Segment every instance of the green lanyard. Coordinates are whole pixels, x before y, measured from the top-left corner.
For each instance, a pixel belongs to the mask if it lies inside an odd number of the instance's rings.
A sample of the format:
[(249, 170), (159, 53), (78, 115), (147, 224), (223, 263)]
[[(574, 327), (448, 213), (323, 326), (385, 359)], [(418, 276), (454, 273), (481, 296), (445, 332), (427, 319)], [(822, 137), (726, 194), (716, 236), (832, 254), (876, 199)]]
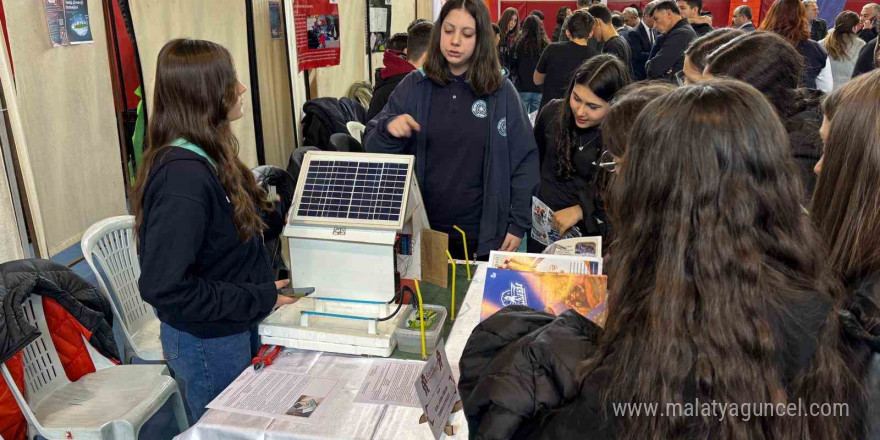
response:
[(169, 144), (170, 145), (186, 149), (203, 157), (212, 165), (216, 172), (217, 168), (217, 164), (203, 149), (196, 145), (190, 142), (183, 138), (179, 138)]

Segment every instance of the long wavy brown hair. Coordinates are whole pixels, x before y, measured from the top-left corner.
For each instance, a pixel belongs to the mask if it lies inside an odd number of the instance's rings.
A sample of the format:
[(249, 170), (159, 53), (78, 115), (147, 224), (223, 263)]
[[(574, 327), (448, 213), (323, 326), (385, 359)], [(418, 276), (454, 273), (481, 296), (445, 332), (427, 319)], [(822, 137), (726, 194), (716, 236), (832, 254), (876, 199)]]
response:
[(862, 276), (880, 273), (880, 70), (861, 75), (827, 97), (823, 104), (823, 114), (831, 123), (827, 140), (825, 144), (822, 168), (813, 198), (811, 212), (814, 220), (828, 247), (828, 263), (843, 279), (852, 279)]
[(804, 110), (811, 104), (805, 96), (806, 89), (800, 89), (799, 85), (804, 72), (804, 60), (794, 47), (777, 34), (765, 31), (757, 31), (740, 36), (712, 52), (705, 61), (709, 73), (717, 77), (723, 76), (745, 82), (762, 92), (777, 110), (782, 118), (787, 118)]
[(143, 167), (139, 171), (131, 197), (131, 211), (136, 219), (136, 228), (140, 228), (144, 209), (144, 197), (152, 170), (160, 165), (166, 153), (172, 148), (171, 143), (178, 138), (183, 138), (203, 149), (217, 163), (217, 175), (233, 207), (233, 220), (241, 240), (245, 241), (261, 233), (265, 227), (256, 209), (272, 210), (272, 204), (266, 200), (266, 192), (258, 186), (250, 170), (238, 157), (239, 144), (231, 129), (227, 114), (237, 101), (237, 77), (231, 56), (227, 49), (211, 41), (184, 39), (177, 39), (168, 42), (159, 53), (157, 64), (153, 103)]
[(544, 50), (550, 43), (548, 39), (543, 25), (540, 19), (533, 15), (529, 15), (523, 22), (522, 31), (514, 46), (514, 51), (517, 52), (520, 50), (529, 57), (540, 57)]
[(776, 33), (795, 46), (810, 38), (810, 33), (806, 17), (805, 8), (801, 0), (776, 0), (768, 11), (764, 21), (760, 24), (760, 29)]
[[(741, 82), (722, 80), (683, 87), (653, 101), (643, 109), (631, 130), (632, 136), (617, 179), (610, 192), (609, 214), (616, 231), (616, 242), (610, 257), (608, 316), (597, 354), (585, 362), (580, 373), (586, 378), (599, 369), (610, 373), (600, 394), (606, 410), (613, 403), (656, 403), (663, 412), (670, 403), (683, 404), (685, 396), (724, 403), (766, 402), (776, 404), (824, 402), (846, 402), (847, 393), (857, 386), (838, 353), (834, 303), (841, 292), (823, 259), (816, 232), (798, 202), (803, 191), (791, 155), (786, 131), (774, 110), (757, 90)], [(848, 419), (828, 417), (754, 417), (747, 421), (735, 417), (715, 418), (666, 414), (659, 417), (614, 417), (617, 439), (820, 439), (848, 438)], [(778, 320), (798, 311), (822, 327), (806, 329), (814, 343), (810, 367), (795, 376), (783, 365), (790, 357)]]

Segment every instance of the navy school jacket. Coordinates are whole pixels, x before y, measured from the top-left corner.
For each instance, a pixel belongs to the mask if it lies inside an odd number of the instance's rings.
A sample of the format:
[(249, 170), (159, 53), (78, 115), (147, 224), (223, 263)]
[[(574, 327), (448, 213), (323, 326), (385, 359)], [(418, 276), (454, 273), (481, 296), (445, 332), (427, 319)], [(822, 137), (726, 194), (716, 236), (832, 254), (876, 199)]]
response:
[[(482, 214), (476, 254), (483, 255), (500, 247), (507, 233), (522, 237), (531, 229), (531, 197), (536, 194), (539, 181), (539, 166), (538, 151), (529, 120), (515, 87), (506, 79), (500, 88), (485, 99), (488, 108), (489, 140), (484, 161), (484, 188)], [(364, 146), (367, 152), (398, 154), (413, 154), (416, 158), (416, 175), (421, 185), (425, 178), (426, 134), (427, 120), (429, 116), (433, 83), (421, 69), (410, 73), (395, 89), (383, 111), (369, 122), (365, 133)], [(388, 123), (397, 116), (403, 114), (410, 114), (423, 129), (409, 138), (394, 138), (387, 130)]]

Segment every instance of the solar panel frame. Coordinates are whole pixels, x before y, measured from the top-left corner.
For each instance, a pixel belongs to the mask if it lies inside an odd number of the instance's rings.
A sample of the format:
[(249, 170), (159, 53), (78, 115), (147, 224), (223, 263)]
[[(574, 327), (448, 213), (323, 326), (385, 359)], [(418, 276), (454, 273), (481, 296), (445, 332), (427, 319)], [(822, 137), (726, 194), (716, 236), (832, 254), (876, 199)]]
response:
[(379, 229), (401, 229), (406, 219), (406, 208), (413, 176), (413, 156), (364, 153), (332, 152), (315, 151), (306, 154), (298, 181), (289, 221), (291, 225), (298, 224), (340, 227), (357, 227)]

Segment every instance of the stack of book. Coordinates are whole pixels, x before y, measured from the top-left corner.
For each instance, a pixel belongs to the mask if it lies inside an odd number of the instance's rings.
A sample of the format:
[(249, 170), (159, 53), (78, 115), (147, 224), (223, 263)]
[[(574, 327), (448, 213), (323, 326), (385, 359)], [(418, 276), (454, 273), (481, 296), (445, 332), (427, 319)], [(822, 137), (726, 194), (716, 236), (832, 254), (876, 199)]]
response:
[(558, 315), (568, 310), (573, 310), (602, 326), (606, 316), (607, 278), (602, 274), (601, 237), (582, 237), (574, 239), (577, 243), (563, 243), (555, 247), (556, 253), (532, 254), (494, 251), (490, 254), (481, 310), (481, 321), (505, 307), (516, 304)]

